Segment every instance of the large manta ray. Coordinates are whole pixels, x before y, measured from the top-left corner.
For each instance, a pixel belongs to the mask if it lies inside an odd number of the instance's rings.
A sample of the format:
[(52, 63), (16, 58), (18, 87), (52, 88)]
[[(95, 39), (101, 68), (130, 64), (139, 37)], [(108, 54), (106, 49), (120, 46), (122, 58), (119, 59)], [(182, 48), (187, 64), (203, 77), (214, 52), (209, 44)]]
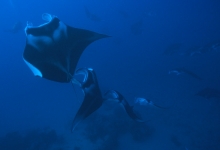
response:
[(43, 20), (44, 18), (47, 22), (37, 27), (27, 25), (25, 29), (26, 37), (26, 44), (25, 49), (23, 55), (24, 60), (29, 67), (35, 75), (49, 80), (66, 83), (71, 81), (74, 74), (75, 69), (81, 55), (87, 46), (93, 42), (99, 39), (104, 38), (109, 36), (101, 34), (87, 30), (80, 29), (69, 26), (65, 24), (56, 17), (46, 13), (42, 15)]
[(102, 97), (97, 78), (95, 73), (93, 69), (91, 68), (81, 68), (76, 70), (75, 75), (83, 74), (84, 76), (84, 78), (82, 82), (74, 78), (72, 79), (73, 83), (77, 84), (82, 88), (84, 95), (84, 99), (77, 113), (76, 114), (72, 124), (72, 132), (73, 132), (78, 123), (85, 119), (86, 118), (100, 107), (101, 107), (102, 104), (104, 99)]

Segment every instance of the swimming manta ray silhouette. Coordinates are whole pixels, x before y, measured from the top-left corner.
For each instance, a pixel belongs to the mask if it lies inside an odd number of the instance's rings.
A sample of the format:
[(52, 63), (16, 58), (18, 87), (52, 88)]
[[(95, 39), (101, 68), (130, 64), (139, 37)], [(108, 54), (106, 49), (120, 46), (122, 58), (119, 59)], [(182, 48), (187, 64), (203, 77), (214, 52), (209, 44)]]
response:
[(61, 21), (55, 16), (46, 13), (42, 15), (43, 20), (48, 21), (41, 25), (36, 27), (27, 25), (25, 29), (26, 37), (26, 43), (23, 55), (23, 58), (25, 62), (29, 67), (35, 75), (46, 79), (58, 82), (66, 83), (71, 81), (75, 71), (78, 62), (83, 52), (88, 45), (95, 41), (99, 39), (108, 37), (107, 35), (101, 34), (91, 31), (72, 27), (65, 24)]

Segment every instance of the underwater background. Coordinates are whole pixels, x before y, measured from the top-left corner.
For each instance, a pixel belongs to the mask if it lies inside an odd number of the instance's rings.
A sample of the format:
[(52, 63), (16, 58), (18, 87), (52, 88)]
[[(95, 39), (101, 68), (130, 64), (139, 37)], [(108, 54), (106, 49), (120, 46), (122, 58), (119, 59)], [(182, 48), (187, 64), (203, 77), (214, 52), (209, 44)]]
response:
[[(0, 43), (0, 127), (0, 150), (118, 150), (143, 150), (147, 149), (154, 150), (220, 150), (220, 39), (220, 2), (216, 0), (195, 0), (187, 1), (165, 0), (151, 0), (147, 1), (141, 0), (92, 0), (65, 0), (61, 1), (55, 0), (2, 0), (0, 7), (1, 30)], [(71, 84), (63, 84), (35, 77), (24, 62), (22, 57), (26, 40), (24, 29), (28, 20), (35, 26), (45, 23), (40, 16), (45, 12), (56, 16), (65, 23), (73, 27), (85, 29), (108, 35), (112, 37), (99, 40), (88, 46), (79, 60), (77, 68), (90, 67), (94, 69), (97, 75), (100, 87), (103, 93), (110, 89), (118, 90), (144, 119), (144, 124), (133, 121), (117, 103), (107, 102), (98, 110), (78, 125), (73, 133), (71, 133), (71, 123), (82, 102), (83, 96), (81, 89), (77, 86), (73, 88)], [(157, 105), (167, 108), (163, 109), (148, 105), (142, 105), (135, 103), (135, 97), (142, 97), (150, 100)], [(175, 70), (182, 71), (179, 75)]]

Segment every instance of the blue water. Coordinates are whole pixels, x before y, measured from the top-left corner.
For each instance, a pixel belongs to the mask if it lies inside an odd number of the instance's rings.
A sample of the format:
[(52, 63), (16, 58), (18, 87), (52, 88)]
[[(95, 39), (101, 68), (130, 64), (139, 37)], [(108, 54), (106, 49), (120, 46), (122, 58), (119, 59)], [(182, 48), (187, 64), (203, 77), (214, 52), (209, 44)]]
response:
[[(129, 0), (125, 1), (119, 0), (104, 1), (78, 0), (53, 1), (49, 0), (2, 0), (0, 7), (1, 30), (0, 43), (1, 51), (0, 62), (0, 149), (9, 150), (59, 150), (78, 150), (107, 150), (111, 149), (130, 150), (143, 150), (147, 149), (158, 150), (220, 150), (220, 94), (211, 98), (207, 98), (195, 95), (201, 90), (208, 87), (220, 91), (220, 46), (203, 53), (190, 56), (185, 54), (187, 50), (196, 46), (203, 48), (212, 43), (219, 44), (220, 36), (220, 3), (217, 1), (193, 0), (189, 2), (172, 0), (167, 1), (157, 0), (146, 1)], [(81, 57), (77, 67), (90, 67), (94, 69), (97, 75), (102, 92), (112, 89), (120, 91), (132, 106), (136, 97), (148, 98), (156, 104), (168, 109), (160, 109), (150, 106), (135, 105), (134, 109), (145, 119), (145, 123), (140, 124), (130, 119), (123, 109), (116, 103), (106, 103), (96, 112), (79, 124), (75, 132), (71, 133), (71, 124), (82, 100), (82, 91), (75, 86), (75, 93), (71, 84), (63, 84), (36, 77), (32, 73), (23, 60), (22, 56), (25, 45), (25, 36), (24, 29), (27, 21), (31, 22), (35, 27), (45, 22), (41, 18), (42, 13), (49, 13), (55, 15), (66, 24), (75, 27), (94, 31), (112, 36), (111, 38), (101, 39), (88, 46)], [(171, 69), (185, 67), (203, 79), (199, 80), (187, 73), (179, 75), (167, 74)], [(22, 22), (23, 28), (16, 33), (3, 32), (11, 28), (18, 21)], [(179, 42), (181, 46), (171, 54), (165, 54), (166, 49)], [(94, 16), (99, 19), (93, 19), (86, 14), (85, 7)]]

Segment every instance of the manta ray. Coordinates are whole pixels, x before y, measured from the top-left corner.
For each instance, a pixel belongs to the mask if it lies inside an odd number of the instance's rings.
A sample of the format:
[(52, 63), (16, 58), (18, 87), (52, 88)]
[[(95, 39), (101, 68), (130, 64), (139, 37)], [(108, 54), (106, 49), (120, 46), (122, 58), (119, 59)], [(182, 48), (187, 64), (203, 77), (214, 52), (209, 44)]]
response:
[(145, 122), (140, 118), (142, 117), (140, 117), (134, 112), (133, 107), (129, 105), (129, 104), (122, 94), (115, 90), (111, 90), (107, 91), (104, 95), (106, 97), (105, 100), (115, 100), (119, 102), (124, 108), (129, 117), (134, 120), (138, 122)]
[(171, 74), (181, 75), (182, 74), (187, 74), (192, 77), (199, 80), (202, 80), (202, 78), (197, 75), (193, 72), (183, 67), (181, 68), (177, 68), (169, 71), (168, 73)]
[(55, 16), (45, 13), (42, 15), (42, 19), (47, 22), (37, 27), (32, 26), (28, 24), (25, 29), (26, 37), (26, 43), (25, 48), (23, 54), (23, 58), (25, 62), (36, 76), (44, 78), (50, 80), (63, 83), (67, 83), (71, 81), (75, 71), (78, 62), (80, 57), (87, 46), (93, 42), (99, 39), (108, 37), (107, 35), (101, 34), (91, 31), (83, 29), (75, 28), (65, 24), (59, 19)]
[(80, 74), (84, 75), (84, 78), (82, 82), (74, 78), (72, 81), (73, 81), (73, 83), (77, 84), (81, 87), (84, 94), (84, 99), (77, 113), (76, 114), (74, 119), (72, 125), (71, 131), (73, 132), (75, 128), (79, 123), (90, 115), (100, 107), (101, 107), (102, 104), (104, 99), (102, 97), (97, 78), (95, 73), (93, 69), (91, 68), (81, 68), (76, 70), (75, 75), (80, 75)]

